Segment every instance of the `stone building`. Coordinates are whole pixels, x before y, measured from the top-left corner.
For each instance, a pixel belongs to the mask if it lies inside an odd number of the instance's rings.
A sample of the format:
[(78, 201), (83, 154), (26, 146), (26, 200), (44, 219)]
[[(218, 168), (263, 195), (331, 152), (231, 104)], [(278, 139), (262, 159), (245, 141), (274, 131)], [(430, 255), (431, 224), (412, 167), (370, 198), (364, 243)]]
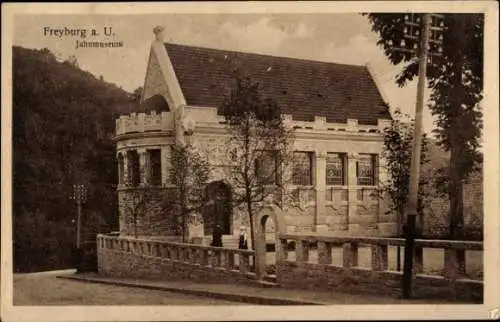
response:
[[(262, 86), (262, 95), (276, 100), (284, 112), (282, 116), (295, 130), (293, 170), (293, 184), (299, 203), (282, 208), (279, 215), (285, 218), (288, 232), (319, 232), (340, 235), (389, 236), (396, 232), (395, 216), (385, 214), (384, 202), (372, 194), (386, 175), (380, 155), (383, 145), (382, 131), (390, 122), (391, 116), (368, 66), (347, 65), (188, 46), (163, 42), (162, 27), (156, 27), (156, 37), (151, 46), (141, 103), (136, 112), (120, 116), (116, 123), (116, 135), (119, 181), (120, 232), (124, 235), (131, 235), (134, 229), (129, 214), (135, 191), (142, 186), (153, 187), (158, 195), (171, 184), (168, 177), (170, 146), (189, 137), (191, 143), (205, 153), (210, 161), (212, 172), (206, 191), (212, 194), (215, 203), (231, 200), (231, 187), (225, 179), (224, 168), (230, 151), (225, 143), (227, 138), (225, 119), (217, 110), (233, 84), (234, 70), (243, 70)], [(190, 236), (209, 236), (215, 221), (220, 222), (226, 236), (237, 235), (240, 224), (245, 223), (245, 215), (239, 207), (233, 206), (200, 213), (201, 221), (190, 226)], [(169, 215), (159, 211), (153, 199), (145, 212), (134, 224), (140, 237), (165, 238), (171, 235), (171, 228), (165, 219)], [(271, 222), (267, 228), (270, 233), (274, 228)]]

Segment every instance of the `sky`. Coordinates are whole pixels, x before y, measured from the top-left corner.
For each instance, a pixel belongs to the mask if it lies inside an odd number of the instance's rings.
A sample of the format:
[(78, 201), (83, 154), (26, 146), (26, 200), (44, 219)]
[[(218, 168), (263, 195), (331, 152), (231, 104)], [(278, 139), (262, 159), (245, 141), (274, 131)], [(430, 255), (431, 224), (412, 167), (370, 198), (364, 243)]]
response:
[[(80, 67), (98, 76), (102, 75), (105, 81), (113, 83), (130, 92), (143, 85), (151, 42), (154, 40), (153, 28), (158, 25), (164, 26), (165, 41), (182, 44), (324, 61), (360, 65), (370, 64), (383, 96), (392, 108), (399, 108), (405, 113), (414, 115), (416, 96), (416, 80), (403, 88), (399, 88), (394, 81), (395, 76), (401, 71), (402, 66), (392, 66), (377, 45), (377, 34), (372, 32), (367, 18), (355, 13), (264, 14), (178, 14), (104, 15), (17, 15), (14, 21), (13, 45), (29, 48), (47, 48), (63, 59), (72, 55), (76, 56)], [(101, 35), (91, 38), (81, 38), (77, 36), (67, 36), (59, 37), (45, 32), (46, 28), (55, 29), (66, 28), (71, 29), (96, 29)], [(123, 41), (123, 48), (75, 48), (75, 40), (102, 40)], [(424, 131), (429, 132), (433, 127), (433, 119), (426, 107), (424, 113)], [(113, 35), (107, 38), (104, 34), (104, 27), (111, 28)]]

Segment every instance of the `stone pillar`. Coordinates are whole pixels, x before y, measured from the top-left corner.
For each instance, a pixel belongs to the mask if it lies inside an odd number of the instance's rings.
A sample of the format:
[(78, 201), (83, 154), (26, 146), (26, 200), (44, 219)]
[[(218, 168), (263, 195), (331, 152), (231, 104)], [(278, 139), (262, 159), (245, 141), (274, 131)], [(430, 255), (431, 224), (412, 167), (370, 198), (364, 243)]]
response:
[(185, 143), (184, 136), (183, 119), (184, 121), (184, 106), (182, 105), (177, 106), (174, 111), (174, 116), (175, 136), (176, 144), (183, 144)]
[(140, 185), (145, 186), (143, 185), (147, 185), (148, 182), (149, 166), (147, 150), (142, 148), (143, 149), (138, 149), (137, 151), (139, 155), (140, 178)]
[(315, 164), (315, 183), (316, 197), (315, 230), (317, 232), (328, 232), (328, 227), (325, 221), (325, 201), (326, 179), (326, 152), (319, 151), (314, 155), (316, 155)]
[(169, 174), (170, 167), (170, 163), (169, 165), (170, 159), (170, 146), (162, 146), (161, 149), (161, 170), (162, 176), (161, 180), (162, 186), (169, 184), (169, 178), (170, 172)]
[(118, 172), (117, 170), (118, 176), (118, 187), (119, 187), (125, 184), (124, 168), (123, 170), (121, 166), (121, 165), (125, 166), (124, 163), (125, 163), (124, 160), (125, 158), (123, 153), (121, 152), (117, 152), (116, 156), (117, 162)]
[(296, 256), (296, 261), (299, 262), (308, 262), (309, 260), (309, 242), (304, 240), (296, 240), (295, 250)]
[(353, 231), (355, 234), (359, 228), (359, 223), (351, 224), (352, 220), (357, 214), (357, 180), (356, 165), (358, 154), (354, 152), (350, 152), (348, 155), (348, 160), (347, 164), (348, 170), (348, 216), (347, 221), (349, 232)]
[(130, 181), (131, 178), (129, 178), (129, 165), (128, 154), (126, 150), (122, 152), (124, 165), (124, 172), (123, 177), (124, 181), (124, 185), (128, 185)]
[(318, 261), (319, 264), (331, 265), (332, 263), (332, 244), (327, 242), (322, 241), (318, 241), (317, 243)]

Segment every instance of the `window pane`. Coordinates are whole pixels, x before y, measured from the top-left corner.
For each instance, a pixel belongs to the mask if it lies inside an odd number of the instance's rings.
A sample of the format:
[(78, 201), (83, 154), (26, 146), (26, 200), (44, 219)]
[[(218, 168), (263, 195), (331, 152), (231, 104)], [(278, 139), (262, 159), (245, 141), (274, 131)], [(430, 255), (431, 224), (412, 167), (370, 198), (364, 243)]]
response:
[(134, 187), (139, 185), (140, 181), (140, 169), (139, 156), (137, 152), (138, 151), (129, 151), (127, 152), (128, 162), (128, 171), (129, 183)]
[(376, 156), (367, 154), (360, 154), (357, 163), (357, 175), (358, 185), (375, 185), (375, 160)]
[(154, 149), (156, 150), (151, 150), (149, 151), (150, 163), (150, 183), (153, 185), (161, 185), (161, 150), (159, 149)]
[(272, 184), (276, 183), (277, 171), (277, 164), (276, 153), (272, 151), (264, 151), (256, 160), (256, 169), (255, 169), (259, 183), (266, 184)]
[(124, 184), (124, 158), (122, 154), (120, 153), (118, 158), (119, 174), (119, 184)]
[(293, 184), (298, 185), (312, 185), (312, 153), (308, 152), (294, 152), (293, 169)]
[(345, 185), (345, 161), (344, 154), (334, 153), (328, 153), (326, 163), (326, 185)]

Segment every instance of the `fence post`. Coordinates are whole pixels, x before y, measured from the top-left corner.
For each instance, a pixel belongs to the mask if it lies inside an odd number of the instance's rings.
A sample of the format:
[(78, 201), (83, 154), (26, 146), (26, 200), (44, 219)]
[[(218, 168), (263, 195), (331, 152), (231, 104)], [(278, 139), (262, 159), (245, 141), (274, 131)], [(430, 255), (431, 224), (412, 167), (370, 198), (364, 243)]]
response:
[(458, 276), (459, 272), (459, 255), (455, 249), (446, 248), (444, 254), (444, 277), (451, 280), (456, 280)]
[(304, 240), (297, 240), (296, 243), (296, 250), (295, 248), (296, 256), (296, 261), (299, 262), (308, 262), (309, 258), (309, 245), (308, 241)]
[(280, 237), (279, 241), (279, 245), (276, 246), (280, 248), (276, 250), (279, 257), (278, 259), (284, 261), (288, 259), (288, 244), (287, 239), (281, 239)]
[(330, 265), (332, 262), (332, 247), (331, 243), (329, 243), (322, 241), (318, 241), (317, 247), (318, 255), (318, 263), (321, 264)]
[(416, 274), (422, 273), (423, 271), (423, 248), (418, 246), (415, 246), (414, 253), (414, 259), (413, 272)]
[(387, 270), (388, 266), (388, 246), (386, 245), (373, 245), (371, 246), (372, 258), (372, 270), (377, 271), (383, 271)]
[(343, 266), (346, 267), (354, 267), (358, 266), (358, 246), (355, 244), (348, 242), (350, 243), (347, 243), (343, 244)]

